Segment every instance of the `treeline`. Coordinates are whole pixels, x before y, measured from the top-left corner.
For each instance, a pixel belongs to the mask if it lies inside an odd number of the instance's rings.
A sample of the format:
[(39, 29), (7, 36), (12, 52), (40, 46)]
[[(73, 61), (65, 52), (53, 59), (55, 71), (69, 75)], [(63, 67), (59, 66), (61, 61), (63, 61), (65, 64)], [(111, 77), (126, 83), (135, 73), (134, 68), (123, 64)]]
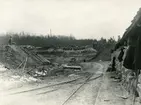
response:
[(51, 35), (34, 35), (27, 33), (23, 33), (23, 32), (21, 33), (8, 33), (5, 35), (1, 35), (0, 38), (0, 44), (8, 44), (8, 40), (10, 39), (10, 36), (12, 36), (12, 41), (17, 45), (30, 45), (38, 47), (60, 47), (79, 46), (79, 47), (83, 46), (87, 46), (89, 45), (98, 50), (100, 50), (106, 47), (106, 46), (110, 46), (115, 44), (116, 42), (114, 38), (107, 39), (103, 38), (99, 39), (101, 40), (93, 39), (77, 39), (73, 36), (69, 36), (57, 35), (59, 36)]

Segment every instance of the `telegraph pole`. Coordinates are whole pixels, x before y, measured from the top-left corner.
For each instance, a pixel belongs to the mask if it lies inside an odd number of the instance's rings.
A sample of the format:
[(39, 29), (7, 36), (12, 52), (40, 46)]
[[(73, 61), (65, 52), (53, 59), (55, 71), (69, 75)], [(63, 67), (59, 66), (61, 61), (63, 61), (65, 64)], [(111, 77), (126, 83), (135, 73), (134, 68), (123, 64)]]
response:
[(52, 30), (50, 28), (50, 36), (52, 36)]

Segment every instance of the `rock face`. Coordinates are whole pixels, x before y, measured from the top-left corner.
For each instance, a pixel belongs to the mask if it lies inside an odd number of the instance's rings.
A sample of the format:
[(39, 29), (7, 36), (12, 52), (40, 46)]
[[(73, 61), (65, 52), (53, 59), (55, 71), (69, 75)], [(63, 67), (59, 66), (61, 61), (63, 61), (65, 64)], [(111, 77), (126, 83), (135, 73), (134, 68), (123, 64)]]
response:
[(141, 74), (136, 77), (135, 72), (134, 70), (130, 69), (128, 69), (123, 66), (124, 58), (126, 56), (126, 52), (127, 48), (125, 48), (124, 51), (123, 60), (120, 62), (118, 58), (120, 53), (120, 51), (118, 48), (115, 52), (117, 53), (114, 53), (114, 57), (116, 58), (115, 61), (116, 75), (117, 77), (115, 78), (119, 78), (121, 81), (121, 83), (129, 93), (130, 94), (134, 94), (136, 92), (138, 93), (140, 98), (141, 98)]
[[(140, 53), (141, 49), (140, 42), (141, 36), (140, 38), (141, 22), (141, 7), (132, 21), (131, 25), (127, 28), (121, 39), (122, 40), (119, 40), (114, 49), (114, 51), (112, 58), (113, 60), (113, 56), (117, 59), (115, 59), (116, 64), (115, 65), (117, 76), (121, 79), (122, 83), (126, 89), (130, 94), (138, 94), (140, 98), (141, 96), (141, 77), (140, 64), (141, 66), (140, 57)], [(119, 59), (121, 51), (125, 52), (121, 59)]]
[(138, 80), (137, 90), (138, 90), (140, 98), (141, 98), (141, 75), (140, 73)]

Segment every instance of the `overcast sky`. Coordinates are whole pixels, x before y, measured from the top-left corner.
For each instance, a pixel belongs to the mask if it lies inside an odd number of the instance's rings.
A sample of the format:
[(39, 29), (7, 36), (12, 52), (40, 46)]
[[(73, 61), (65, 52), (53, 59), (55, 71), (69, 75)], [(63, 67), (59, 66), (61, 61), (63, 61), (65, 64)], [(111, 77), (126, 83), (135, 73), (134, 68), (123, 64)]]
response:
[(98, 38), (103, 37), (108, 38), (113, 36), (117, 37), (118, 35), (122, 35), (127, 27), (130, 25), (131, 21), (136, 14), (141, 5), (141, 0), (0, 0), (0, 33), (11, 32), (19, 32), (23, 31), (32, 33), (43, 34), (48, 34), (50, 29), (51, 29), (53, 34), (67, 35), (71, 34), (77, 38)]

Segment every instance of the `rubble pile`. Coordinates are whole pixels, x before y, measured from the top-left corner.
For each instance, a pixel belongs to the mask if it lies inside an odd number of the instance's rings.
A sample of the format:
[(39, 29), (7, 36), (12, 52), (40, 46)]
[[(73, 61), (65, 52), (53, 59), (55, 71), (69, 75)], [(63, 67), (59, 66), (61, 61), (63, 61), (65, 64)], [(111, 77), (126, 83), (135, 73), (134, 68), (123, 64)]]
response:
[(23, 63), (26, 63), (26, 67), (37, 65), (47, 64), (50, 63), (50, 62), (40, 55), (36, 54), (33, 52), (29, 51), (26, 47), (22, 46), (10, 45), (6, 45), (4, 46), (0, 46), (0, 61), (6, 65), (7, 66), (11, 68), (14, 68), (19, 67), (17, 66)]
[[(34, 51), (34, 47), (32, 51), (31, 48), (28, 47), (30, 46), (25, 46), (9, 45), (2, 45), (4, 46), (0, 46), (0, 61), (5, 67), (5, 68), (10, 69), (14, 72), (15, 71), (19, 71), (22, 73), (18, 73), (22, 75), (26, 74), (30, 74), (31, 70), (33, 72), (35, 72), (35, 74), (39, 74), (44, 76), (47, 75), (47, 72), (50, 68), (47, 66), (50, 65), (50, 61), (46, 59), (41, 55), (37, 54)], [(4, 71), (4, 69), (0, 69)], [(40, 73), (38, 72), (39, 70), (40, 72)], [(44, 68), (42, 69), (39, 68)], [(33, 76), (32, 74), (31, 76)]]
[[(69, 75), (80, 70), (82, 68), (78, 65), (77, 65), (75, 61), (70, 60), (71, 65), (66, 65), (64, 66), (61, 62), (60, 64), (53, 62), (55, 63), (52, 63), (44, 57), (41, 55), (36, 53), (36, 48), (32, 48), (32, 46), (24, 46), (10, 45), (6, 45), (4, 46), (0, 46), (0, 61), (4, 64), (6, 68), (12, 69), (14, 71), (21, 71), (18, 73), (18, 77), (20, 73), (22, 75), (21, 76), (27, 74), (33, 77), (37, 77), (35, 78), (49, 76), (65, 75)], [(17, 78), (17, 75), (16, 76)]]
[(18, 71), (13, 69), (6, 68), (3, 64), (0, 64), (0, 86), (1, 84), (0, 90), (7, 89), (15, 88), (20, 87), (24, 84), (22, 83), (33, 83), (40, 82), (40, 80), (35, 78), (32, 76), (25, 73), (24, 74), (22, 70)]

